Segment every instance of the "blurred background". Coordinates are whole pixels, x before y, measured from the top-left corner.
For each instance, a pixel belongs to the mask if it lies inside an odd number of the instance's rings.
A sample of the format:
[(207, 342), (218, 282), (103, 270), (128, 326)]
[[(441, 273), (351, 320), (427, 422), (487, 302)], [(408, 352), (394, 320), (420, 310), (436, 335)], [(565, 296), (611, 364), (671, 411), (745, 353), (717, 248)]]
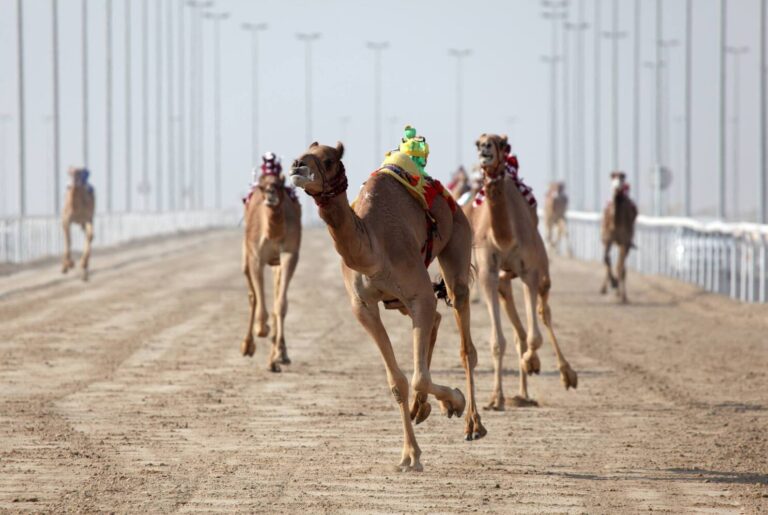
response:
[[(610, 170), (626, 170), (642, 213), (758, 221), (765, 169), (761, 103), (761, 21), (765, 44), (763, 0), (640, 0), (393, 1), (103, 0), (0, 0), (0, 216), (52, 214), (60, 210), (68, 166), (88, 166), (97, 194), (97, 212), (160, 211), (237, 206), (250, 181), (251, 171), (259, 154), (271, 149), (289, 163), (312, 141), (345, 143), (347, 168), (353, 190), (376, 168), (386, 150), (394, 147), (406, 122), (426, 136), (432, 150), (427, 172), (443, 180), (461, 164), (469, 168), (475, 161), (474, 140), (483, 132), (507, 133), (519, 157), (523, 176), (541, 196), (549, 179), (566, 180), (574, 208), (591, 211), (602, 207), (608, 195)], [(653, 192), (659, 176), (665, 188), (659, 199)]]

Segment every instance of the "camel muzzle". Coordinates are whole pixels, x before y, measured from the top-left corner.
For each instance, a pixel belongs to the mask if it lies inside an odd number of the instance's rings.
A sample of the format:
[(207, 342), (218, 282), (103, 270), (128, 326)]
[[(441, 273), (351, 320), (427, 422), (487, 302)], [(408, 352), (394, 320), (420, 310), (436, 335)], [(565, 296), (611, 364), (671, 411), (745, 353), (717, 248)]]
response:
[(300, 188), (304, 188), (306, 184), (313, 182), (315, 181), (314, 173), (305, 165), (301, 165), (291, 169), (290, 178), (293, 185)]

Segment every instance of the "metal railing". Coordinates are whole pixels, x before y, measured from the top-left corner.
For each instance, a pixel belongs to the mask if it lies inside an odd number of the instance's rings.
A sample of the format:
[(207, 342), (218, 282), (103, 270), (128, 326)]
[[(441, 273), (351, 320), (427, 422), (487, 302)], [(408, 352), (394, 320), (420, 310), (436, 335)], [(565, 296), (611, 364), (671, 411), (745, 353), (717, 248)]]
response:
[[(222, 211), (179, 211), (158, 213), (146, 212), (99, 214), (95, 215), (93, 248), (100, 248), (112, 246), (144, 238), (219, 227), (236, 226), (241, 216), (240, 210), (226, 210)], [(0, 262), (23, 263), (54, 255), (58, 255), (63, 252), (64, 240), (60, 218), (51, 216), (0, 219)], [(79, 252), (82, 248), (84, 236), (80, 226), (73, 224), (71, 230), (73, 251)]]
[[(630, 253), (627, 266), (640, 273), (666, 276), (694, 284), (707, 291), (726, 295), (744, 302), (766, 302), (768, 254), (768, 225), (717, 222), (707, 223), (685, 218), (641, 216), (637, 218), (634, 241), (636, 246)], [(592, 261), (603, 261), (603, 248), (600, 236), (601, 213), (569, 212), (568, 217), (571, 250), (575, 258)]]

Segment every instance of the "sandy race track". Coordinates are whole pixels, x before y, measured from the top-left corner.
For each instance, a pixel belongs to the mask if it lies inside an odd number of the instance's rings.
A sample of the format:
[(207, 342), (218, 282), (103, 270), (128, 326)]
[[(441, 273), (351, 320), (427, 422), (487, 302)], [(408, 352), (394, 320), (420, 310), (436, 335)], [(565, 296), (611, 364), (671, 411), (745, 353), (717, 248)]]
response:
[[(482, 413), (489, 436), (476, 442), (462, 441), (463, 421), (441, 417), (437, 408), (417, 430), (425, 471), (419, 475), (393, 472), (402, 446), (399, 417), (377, 349), (351, 315), (341, 281), (338, 260), (325, 229), (306, 230), (301, 262), (289, 293), (288, 348), (293, 363), (278, 375), (266, 371), (267, 340), (260, 340), (254, 359), (240, 357), (239, 348), (247, 320), (246, 284), (240, 272), (240, 231), (211, 232), (94, 254), (92, 280), (84, 285), (74, 276), (60, 277), (54, 264), (0, 277), (0, 511), (88, 511), (146, 512), (239, 510), (275, 513), (322, 512), (528, 512), (606, 513), (659, 511), (671, 513), (751, 513), (768, 510), (768, 307), (738, 304), (671, 281), (629, 275), (629, 307), (598, 295), (601, 267), (562, 259), (553, 262), (553, 314), (564, 352), (580, 375), (578, 391), (563, 391), (548, 343), (541, 351), (543, 373), (530, 381), (530, 391), (541, 407)], [(433, 377), (444, 384), (465, 388), (452, 315), (443, 322), (433, 362)], [(491, 388), (488, 318), (484, 303), (475, 303), (472, 312), (473, 336), (479, 351), (478, 399), (485, 404)], [(384, 318), (407, 374), (411, 368), (409, 321), (388, 311)], [(507, 397), (517, 392), (516, 368), (504, 377)], [(511, 344), (511, 326), (505, 321), (505, 332)]]

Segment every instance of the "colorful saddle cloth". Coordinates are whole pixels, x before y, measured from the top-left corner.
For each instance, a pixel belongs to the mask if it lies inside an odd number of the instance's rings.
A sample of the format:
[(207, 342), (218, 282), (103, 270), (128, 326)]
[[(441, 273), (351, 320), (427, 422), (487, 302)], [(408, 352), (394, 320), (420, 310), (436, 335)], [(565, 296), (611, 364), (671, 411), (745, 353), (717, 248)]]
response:
[[(512, 180), (515, 185), (526, 201), (533, 209), (537, 209), (537, 202), (532, 188), (525, 184), (523, 179), (519, 176), (518, 171), (519, 166), (517, 158), (514, 154), (507, 157), (506, 162), (505, 172)], [(479, 207), (483, 203), (485, 196), (485, 189), (481, 188), (476, 195), (473, 204), (474, 207)]]
[[(425, 214), (427, 230), (427, 240), (421, 250), (425, 257), (425, 266), (429, 266), (433, 258), (432, 253), (434, 238), (437, 233), (437, 224), (431, 212), (435, 199), (440, 195), (445, 199), (453, 213), (456, 209), (456, 203), (449, 191), (445, 189), (439, 180), (432, 178), (425, 173), (420, 172), (417, 166), (407, 154), (398, 151), (388, 152), (380, 168), (370, 175), (385, 174), (391, 176), (401, 184), (420, 204), (424, 210)], [(351, 203), (354, 208), (357, 199)]]

